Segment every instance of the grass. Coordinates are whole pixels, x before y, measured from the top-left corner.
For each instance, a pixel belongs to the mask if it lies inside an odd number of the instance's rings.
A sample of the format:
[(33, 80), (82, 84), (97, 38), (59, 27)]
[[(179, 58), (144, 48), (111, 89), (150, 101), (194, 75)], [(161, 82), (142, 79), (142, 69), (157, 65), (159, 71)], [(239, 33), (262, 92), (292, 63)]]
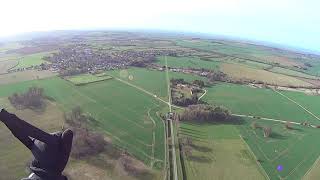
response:
[[(203, 98), (203, 100), (211, 104), (222, 105), (230, 109), (233, 113), (240, 114), (257, 116), (269, 118), (299, 122), (308, 121), (312, 123), (318, 123), (318, 120), (316, 119), (301, 108), (289, 100), (270, 89), (265, 89), (253, 88), (243, 85), (237, 85), (224, 83), (220, 83), (209, 88), (207, 88), (207, 94)], [(289, 93), (294, 95), (298, 98), (302, 99), (306, 98), (307, 107), (314, 110), (318, 107), (316, 99), (318, 99), (318, 97), (312, 96), (305, 95), (304, 93)], [(312, 99), (312, 97), (316, 98), (312, 101), (307, 101), (307, 99)], [(315, 111), (315, 113), (319, 111)]]
[(319, 79), (319, 77), (314, 76), (307, 74), (306, 74), (302, 72), (292, 70), (284, 68), (278, 67), (272, 67), (274, 68), (270, 69), (270, 71), (277, 73), (283, 74), (291, 76), (306, 78), (311, 79)]
[[(202, 60), (198, 57), (167, 57), (168, 63), (168, 67), (188, 68), (199, 68), (197, 69), (203, 68), (207, 69), (218, 70), (220, 62), (216, 61), (206, 61)], [(158, 57), (157, 62), (159, 64), (163, 66), (165, 66), (165, 57)]]
[(14, 69), (25, 68), (33, 66), (39, 65), (46, 62), (42, 58), (45, 56), (50, 54), (52, 52), (47, 52), (43, 53), (39, 53), (23, 56), (20, 60), (19, 58), (19, 62), (18, 66), (14, 67), (16, 68)]
[[(149, 165), (152, 158), (152, 132), (156, 131), (155, 152), (155, 158), (159, 160), (158, 167), (163, 167), (164, 152), (163, 127), (161, 120), (157, 114), (164, 106), (149, 96), (136, 89), (116, 80), (103, 81), (85, 86), (75, 86), (68, 82), (58, 78), (51, 78), (51, 79), (23, 82), (16, 84), (9, 85), (1, 87), (0, 97), (6, 97), (15, 92), (25, 91), (29, 87), (34, 85), (45, 88), (45, 93), (56, 101), (65, 112), (76, 106), (80, 106), (86, 112), (93, 116), (97, 121), (93, 126), (109, 135), (113, 140), (115, 144), (125, 149), (139, 159)], [(153, 125), (151, 118), (155, 121), (156, 125)]]
[[(313, 164), (320, 154), (319, 150), (320, 144), (314, 141), (320, 137), (319, 129), (311, 128), (307, 128), (300, 126), (293, 126), (292, 130), (285, 129), (284, 125), (276, 122), (258, 121), (259, 126), (267, 126), (272, 127), (272, 135), (268, 138), (264, 138), (262, 129), (252, 129), (250, 125), (251, 120), (246, 120), (245, 124), (238, 127), (243, 137), (260, 161), (262, 166), (268, 174), (271, 179), (291, 179), (289, 180), (301, 179)], [(282, 165), (284, 169), (281, 171), (277, 171), (277, 166)]]
[(184, 156), (187, 175), (187, 179), (197, 179), (201, 180), (210, 179), (229, 180), (236, 179), (259, 180), (264, 178), (249, 150), (239, 136), (237, 128), (233, 125), (227, 125), (219, 124), (221, 125), (205, 124), (201, 125), (199, 124), (181, 123), (180, 134), (183, 137), (189, 137), (193, 139), (192, 154)]
[(108, 75), (101, 76), (97, 75), (97, 76), (90, 74), (83, 74), (79, 75), (66, 77), (66, 79), (76, 85), (83, 85), (96, 82), (102, 81), (110, 79), (112, 79), (112, 77), (110, 76), (106, 76)]
[(275, 73), (266, 71), (264, 70), (251, 68), (247, 66), (234, 64), (226, 64), (226, 63), (221, 65), (221, 70), (225, 73), (231, 78), (240, 80), (242, 79), (246, 79), (264, 82), (269, 84), (283, 86), (304, 86), (309, 87), (314, 85), (311, 84), (296, 78), (289, 76)]

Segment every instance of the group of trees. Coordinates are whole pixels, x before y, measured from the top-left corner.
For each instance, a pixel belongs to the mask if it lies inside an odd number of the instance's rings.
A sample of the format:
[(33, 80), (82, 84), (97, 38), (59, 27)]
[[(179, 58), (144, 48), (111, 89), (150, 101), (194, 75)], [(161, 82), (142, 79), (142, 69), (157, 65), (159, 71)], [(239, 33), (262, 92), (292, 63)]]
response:
[(88, 156), (93, 156), (105, 151), (105, 148), (112, 145), (110, 143), (106, 142), (103, 135), (99, 133), (91, 131), (88, 126), (89, 122), (94, 120), (93, 118), (83, 113), (80, 107), (75, 107), (70, 113), (66, 114), (65, 115), (65, 120), (66, 122), (74, 132), (73, 147), (71, 152), (71, 156), (78, 159)]
[[(270, 137), (270, 136), (272, 133), (272, 128), (270, 127), (266, 127), (258, 125), (256, 121), (254, 121), (251, 123), (251, 127), (254, 129), (256, 129), (261, 128), (263, 131), (264, 137)], [(284, 128), (290, 130), (294, 129), (293, 128), (292, 125), (293, 125), (290, 121), (286, 121), (284, 124)]]
[(11, 104), (17, 109), (25, 109), (27, 108), (36, 110), (43, 109), (45, 106), (44, 97), (44, 90), (43, 88), (35, 87), (30, 87), (27, 92), (19, 94), (18, 93), (14, 93), (13, 95), (8, 98)]
[(229, 110), (221, 106), (212, 106), (203, 104), (199, 104), (197, 105), (192, 105), (185, 109), (184, 112), (181, 113), (179, 119), (182, 121), (187, 121), (206, 122), (227, 122), (232, 119), (231, 116), (231, 114)]
[(173, 90), (172, 89), (172, 103), (178, 106), (181, 106), (186, 107), (190, 105), (198, 104), (200, 101), (199, 102), (197, 94), (192, 94), (191, 97), (184, 97), (184, 96), (182, 93), (180, 97), (177, 97), (173, 95), (175, 93), (180, 93)]
[(212, 82), (217, 81), (228, 82), (229, 80), (228, 76), (226, 76), (228, 75), (220, 71), (216, 71), (218, 72), (211, 72), (208, 76), (209, 81)]

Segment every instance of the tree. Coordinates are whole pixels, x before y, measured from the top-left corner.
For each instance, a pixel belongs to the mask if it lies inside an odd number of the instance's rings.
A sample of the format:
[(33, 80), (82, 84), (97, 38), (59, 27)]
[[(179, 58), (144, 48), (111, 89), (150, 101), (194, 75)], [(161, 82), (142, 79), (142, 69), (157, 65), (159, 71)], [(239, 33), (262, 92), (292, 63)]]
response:
[(265, 137), (270, 137), (272, 131), (271, 127), (265, 127), (263, 128), (264, 136)]
[(292, 123), (288, 121), (285, 123), (285, 128), (288, 129), (292, 129)]
[(192, 83), (192, 84), (197, 85), (201, 88), (205, 86), (205, 85), (204, 81), (200, 80), (194, 80)]
[(251, 126), (253, 129), (257, 129), (258, 127), (258, 123), (257, 125), (256, 121), (255, 121), (251, 123)]

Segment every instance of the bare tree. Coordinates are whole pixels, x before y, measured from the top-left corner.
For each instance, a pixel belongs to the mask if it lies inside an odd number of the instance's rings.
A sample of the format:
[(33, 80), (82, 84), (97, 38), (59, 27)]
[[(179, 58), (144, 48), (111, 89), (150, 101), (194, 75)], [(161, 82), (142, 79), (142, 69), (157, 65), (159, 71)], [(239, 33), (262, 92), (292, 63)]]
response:
[(291, 128), (292, 130), (292, 123), (289, 121), (288, 120), (285, 124), (285, 128), (290, 130)]
[(254, 129), (257, 129), (259, 127), (257, 123), (255, 122), (257, 121), (255, 121), (251, 123), (251, 127)]
[(270, 137), (272, 131), (271, 127), (264, 127), (263, 129), (264, 133), (264, 137)]

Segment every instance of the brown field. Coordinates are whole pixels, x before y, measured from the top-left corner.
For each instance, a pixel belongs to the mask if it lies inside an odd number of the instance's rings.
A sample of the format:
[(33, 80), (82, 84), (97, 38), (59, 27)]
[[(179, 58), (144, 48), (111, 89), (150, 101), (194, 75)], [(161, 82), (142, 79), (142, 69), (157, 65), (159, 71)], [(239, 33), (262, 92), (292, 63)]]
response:
[(226, 63), (221, 65), (221, 70), (225, 73), (230, 77), (236, 80), (246, 79), (250, 80), (261, 81), (268, 84), (286, 86), (300, 86), (309, 87), (313, 86), (312, 84), (296, 78), (280, 74), (278, 74), (270, 72), (264, 70), (251, 68), (247, 66), (235, 64), (226, 64)]
[(26, 81), (32, 80), (43, 79), (51, 77), (57, 75), (56, 73), (52, 73), (51, 71), (42, 71), (32, 70), (28, 70), (26, 71), (18, 72), (6, 74), (0, 75), (0, 85), (14, 83)]
[(7, 60), (5, 61), (0, 61), (0, 74), (6, 73), (8, 69), (9, 69), (17, 65), (18, 61), (16, 60)]
[(278, 56), (266, 56), (258, 58), (261, 59), (265, 62), (270, 63), (280, 63), (278, 64), (290, 67), (298, 66), (299, 67), (304, 67), (304, 64), (303, 63), (295, 62), (295, 61), (290, 59), (286, 57)]
[(314, 86), (319, 87), (320, 87), (320, 80), (311, 79), (301, 78), (297, 78), (299, 79), (314, 85)]

